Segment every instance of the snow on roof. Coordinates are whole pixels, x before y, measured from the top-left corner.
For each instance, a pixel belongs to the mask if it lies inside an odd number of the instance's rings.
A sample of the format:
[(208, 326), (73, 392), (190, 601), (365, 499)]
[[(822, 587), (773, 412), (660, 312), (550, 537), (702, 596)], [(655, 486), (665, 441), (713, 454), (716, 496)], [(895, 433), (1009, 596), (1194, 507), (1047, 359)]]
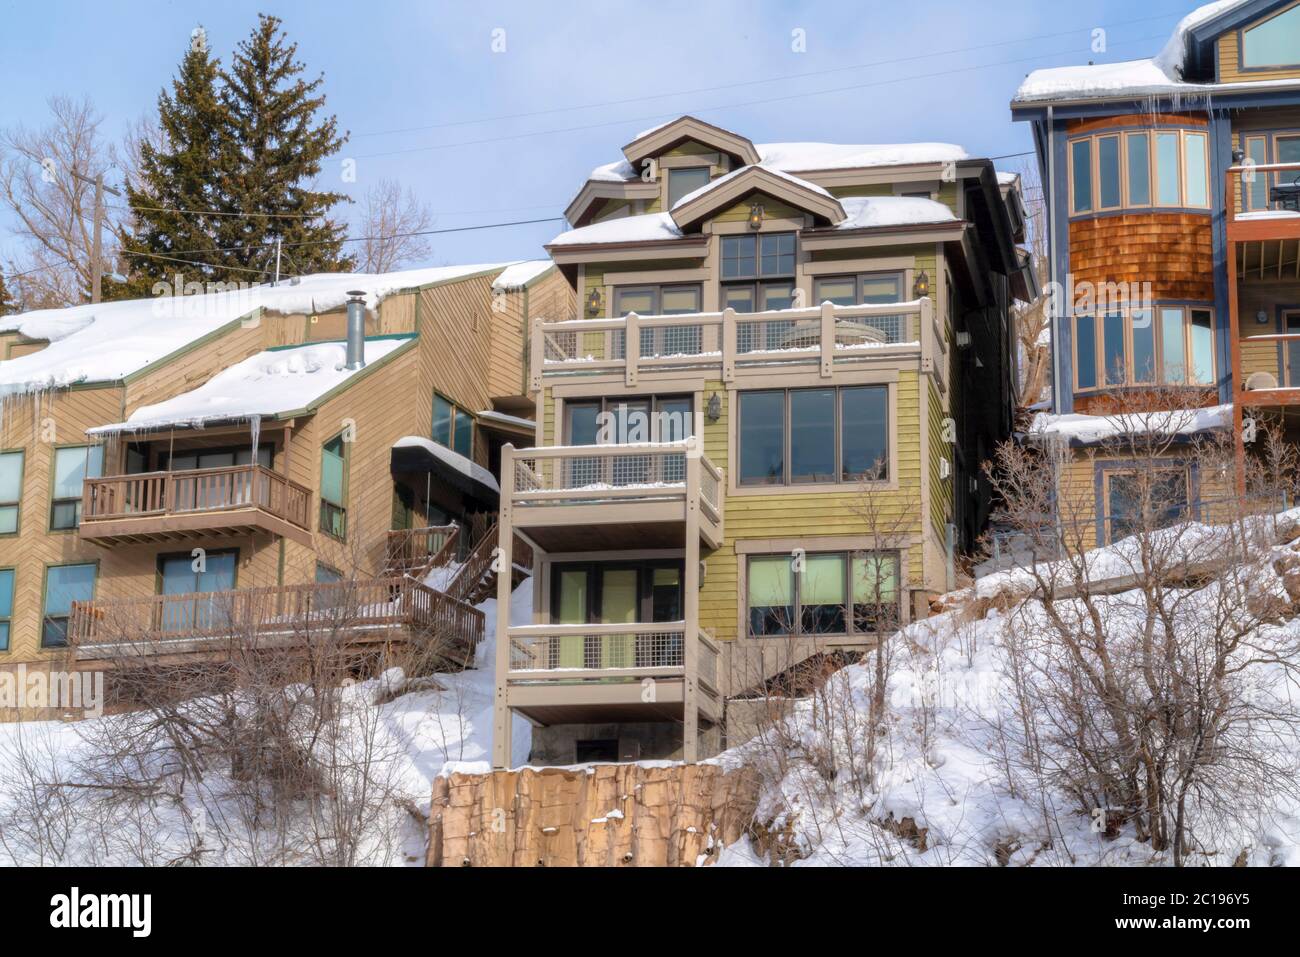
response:
[(81, 383), (115, 381), (140, 370), (236, 320), (253, 315), (258, 308), (284, 315), (329, 311), (343, 306), (352, 290), (364, 291), (368, 309), (374, 310), (383, 299), (402, 290), (506, 267), (506, 263), (429, 268), (380, 274), (315, 274), (273, 285), (258, 285), (224, 292), (130, 300), (30, 312), (0, 319), (0, 332), (15, 330), (26, 336), (51, 342), (39, 352), (0, 362), (0, 395), (38, 391)]
[(400, 439), (394, 444), (394, 448), (418, 447), (424, 449), (445, 463), (486, 486), (499, 493), (499, 486), (491, 472), (462, 455), (430, 440), (419, 436), (407, 436)]
[(1041, 413), (1035, 416), (1028, 433), (1032, 437), (1055, 437), (1081, 444), (1093, 444), (1126, 435), (1153, 433), (1173, 435), (1190, 435), (1232, 425), (1233, 407), (1229, 404), (1205, 408), (1161, 411), (1146, 413), (1120, 413), (1112, 415), (1058, 414)]
[(535, 430), (536, 422), (530, 419), (510, 415), (493, 410), (485, 410), (476, 414), (478, 418), (522, 429)]
[(755, 168), (764, 168), (770, 173), (795, 185), (812, 191), (827, 198), (834, 199), (831, 193), (821, 187), (775, 168), (745, 166), (719, 177), (681, 197), (671, 208), (675, 210), (686, 205)]
[(1000, 186), (1009, 186), (1014, 185), (1020, 181), (1020, 174), (1013, 172), (997, 171), (997, 180)]
[[(346, 345), (337, 341), (262, 351), (217, 374), (199, 387), (156, 404), (139, 407), (125, 422), (91, 428), (87, 434), (140, 431), (166, 427), (200, 428), (212, 422), (265, 418), (312, 407), (314, 403), (361, 371), (345, 369)], [(410, 336), (367, 339), (365, 345), (366, 364), (373, 364), (412, 340)]]
[(672, 219), (670, 214), (665, 212), (622, 217), (574, 229), (561, 234), (553, 239), (549, 245), (570, 245), (637, 242), (679, 239), (683, 235)]
[(873, 228), (935, 223), (954, 222), (958, 219), (949, 207), (928, 198), (891, 196), (887, 197), (846, 197), (839, 199), (848, 217), (835, 228), (843, 230)]
[[(1114, 63), (1042, 69), (1031, 72), (1021, 85), (1014, 98), (1015, 103), (1069, 99), (1102, 98), (1115, 95), (1140, 96), (1202, 94), (1221, 88), (1224, 84), (1187, 83), (1183, 79), (1189, 36), (1195, 28), (1251, 0), (1218, 0), (1195, 10), (1181, 20), (1162, 50), (1155, 57)], [(1232, 84), (1232, 90), (1257, 85), (1278, 85), (1278, 81), (1264, 81), (1256, 84)]]
[(492, 288), (497, 291), (511, 291), (523, 288), (554, 266), (550, 259), (519, 262), (508, 267), (494, 280)]
[[(836, 144), (812, 142), (788, 142), (755, 145), (761, 160), (758, 165), (777, 172), (794, 173), (824, 170), (934, 164), (961, 161), (971, 157), (960, 145), (942, 143), (882, 144)], [(608, 182), (627, 182), (637, 179), (639, 175), (625, 159), (597, 167), (589, 176), (589, 180)]]

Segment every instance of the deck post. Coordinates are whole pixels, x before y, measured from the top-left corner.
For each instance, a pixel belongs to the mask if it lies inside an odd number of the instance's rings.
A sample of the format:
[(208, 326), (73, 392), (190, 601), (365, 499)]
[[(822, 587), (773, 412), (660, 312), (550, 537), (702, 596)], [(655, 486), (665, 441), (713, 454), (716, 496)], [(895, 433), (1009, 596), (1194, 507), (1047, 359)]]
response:
[(510, 660), (509, 630), (511, 597), (513, 578), (513, 529), (511, 505), (513, 496), (515, 471), (514, 460), (515, 450), (513, 444), (508, 443), (501, 449), (501, 473), (498, 527), (499, 531), (499, 550), (495, 559), (497, 563), (497, 608), (495, 632), (496, 643), (494, 669), (494, 697), (493, 768), (499, 770), (507, 769), (511, 766), (512, 744), (511, 726), (512, 718), (509, 707), (507, 682)]
[(1230, 393), (1232, 397), (1234, 438), (1235, 486), (1236, 494), (1244, 500), (1245, 492), (1245, 454), (1243, 401), (1245, 397), (1244, 383), (1242, 378), (1239, 304), (1237, 274), (1237, 245), (1232, 236), (1231, 226), (1235, 218), (1236, 194), (1236, 181), (1230, 171), (1227, 175), (1225, 216), (1228, 221), (1225, 228), (1227, 288), (1229, 323), (1229, 353)]
[(702, 464), (699, 440), (695, 438), (688, 443), (686, 455), (685, 551), (683, 580), (685, 632), (683, 640), (684, 689), (683, 698), (683, 760), (690, 764), (699, 760), (698, 726), (699, 716), (698, 662), (700, 562), (699, 502)]
[(545, 358), (545, 334), (543, 328), (543, 319), (535, 318), (532, 322), (530, 347), (529, 352), (529, 392), (535, 394), (540, 393), (542, 389), (542, 375)]
[(833, 375), (836, 344), (835, 321), (835, 306), (828, 301), (822, 303), (820, 307), (820, 376), (824, 379)]
[(625, 343), (624, 347), (625, 373), (625, 385), (629, 387), (636, 387), (638, 376), (638, 365), (640, 358), (640, 334), (639, 317), (636, 312), (629, 312), (625, 318)]
[(720, 347), (722, 358), (722, 370), (724, 383), (732, 383), (735, 379), (736, 354), (737, 344), (736, 313), (733, 308), (729, 307), (723, 310), (720, 331), (721, 340)]

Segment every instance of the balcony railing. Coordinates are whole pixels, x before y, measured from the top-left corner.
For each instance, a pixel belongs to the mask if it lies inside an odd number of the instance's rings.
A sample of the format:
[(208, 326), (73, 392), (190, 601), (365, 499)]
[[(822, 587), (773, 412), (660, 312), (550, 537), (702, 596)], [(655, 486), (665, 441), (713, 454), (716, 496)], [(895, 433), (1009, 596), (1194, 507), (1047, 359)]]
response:
[(458, 655), (471, 654), (483, 636), (484, 618), (482, 611), (406, 577), (252, 588), (218, 592), (166, 595), (74, 603), (68, 630), (69, 644), (81, 658), (109, 658), (119, 655), (192, 652), (219, 648), (224, 640), (248, 642), (261, 646), (294, 643), (329, 637), (383, 640), (396, 630), (406, 629), (413, 637), (435, 637)]
[(818, 362), (823, 376), (830, 376), (836, 362), (919, 351), (930, 360), (947, 350), (946, 338), (934, 319), (933, 304), (928, 298), (906, 303), (840, 306), (824, 303), (818, 307), (747, 314), (728, 309), (722, 312), (663, 316), (641, 316), (635, 313), (616, 319), (534, 321), (530, 351), (532, 389), (540, 390), (544, 374), (621, 369), (629, 385), (635, 385), (639, 370), (700, 365), (717, 367), (724, 382), (733, 381), (739, 367), (805, 362)]
[(676, 500), (698, 495), (702, 520), (720, 531), (723, 518), (723, 472), (699, 451), (696, 439), (675, 443), (543, 448), (515, 450), (502, 460), (513, 469), (511, 501), (523, 507), (546, 505), (580, 505), (614, 501), (649, 500)]
[(86, 479), (83, 488), (83, 526), (96, 522), (256, 508), (302, 529), (308, 529), (310, 490), (259, 464), (206, 469), (132, 474)]
[(446, 565), (456, 558), (460, 544), (460, 528), (455, 525), (447, 525), (388, 531), (386, 541), (385, 573), (389, 575), (409, 574), (418, 579), (422, 579), (432, 570)]
[[(1243, 241), (1291, 238), (1300, 238), (1300, 194), (1300, 186), (1289, 188), (1300, 182), (1300, 163), (1235, 165), (1226, 172), (1226, 223), (1232, 238)], [(1275, 187), (1293, 194), (1289, 199), (1275, 195)]]

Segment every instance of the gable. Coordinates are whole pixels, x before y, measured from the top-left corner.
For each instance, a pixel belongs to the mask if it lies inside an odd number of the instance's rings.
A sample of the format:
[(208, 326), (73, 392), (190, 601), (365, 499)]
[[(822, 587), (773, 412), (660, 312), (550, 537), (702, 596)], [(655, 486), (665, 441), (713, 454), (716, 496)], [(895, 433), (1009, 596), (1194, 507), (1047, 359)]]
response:
[(1217, 38), (1218, 76), (1220, 82), (1246, 82), (1277, 79), (1300, 78), (1300, 2), (1293, 2), (1239, 27), (1225, 31)]

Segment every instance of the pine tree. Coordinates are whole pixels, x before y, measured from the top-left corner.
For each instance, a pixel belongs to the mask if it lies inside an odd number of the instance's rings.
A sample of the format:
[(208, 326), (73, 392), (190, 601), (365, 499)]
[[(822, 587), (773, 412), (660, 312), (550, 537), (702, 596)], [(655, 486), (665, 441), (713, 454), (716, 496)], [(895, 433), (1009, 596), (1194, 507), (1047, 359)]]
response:
[(354, 259), (342, 251), (346, 225), (328, 216), (337, 202), (349, 200), (344, 193), (315, 191), (310, 187), (322, 171), (324, 161), (338, 152), (347, 138), (338, 134), (336, 117), (316, 118), (326, 99), (319, 91), (324, 77), (308, 81), (303, 78), (304, 65), (296, 59), (297, 45), (287, 41), (278, 18), (263, 14), (249, 38), (238, 46), (228, 71), (223, 71), (222, 104), (230, 126), (230, 142), (236, 151), (226, 183), (230, 204), (245, 215), (227, 218), (220, 225), (223, 248), (252, 247), (228, 256), (225, 262), (252, 269), (274, 269), (276, 239), (283, 243), (283, 274), (294, 274), (353, 269)]
[(0, 274), (0, 316), (5, 316), (16, 310), (16, 305), (11, 298), (4, 281), (3, 274)]
[[(202, 28), (197, 29), (170, 88), (158, 96), (158, 142), (145, 139), (139, 145), (138, 170), (127, 182), (127, 201), (131, 210), (130, 223), (121, 230), (121, 258), (127, 277), (127, 282), (106, 284), (105, 298), (145, 297), (158, 280), (172, 285), (179, 273), (185, 282), (254, 280), (259, 278), (227, 269), (227, 256), (207, 251), (221, 245), (223, 216), (211, 213), (234, 210), (224, 187), (225, 167), (234, 151), (229, 139), (232, 128), (220, 97), (220, 62), (210, 55)], [(216, 266), (193, 265), (195, 261)]]

